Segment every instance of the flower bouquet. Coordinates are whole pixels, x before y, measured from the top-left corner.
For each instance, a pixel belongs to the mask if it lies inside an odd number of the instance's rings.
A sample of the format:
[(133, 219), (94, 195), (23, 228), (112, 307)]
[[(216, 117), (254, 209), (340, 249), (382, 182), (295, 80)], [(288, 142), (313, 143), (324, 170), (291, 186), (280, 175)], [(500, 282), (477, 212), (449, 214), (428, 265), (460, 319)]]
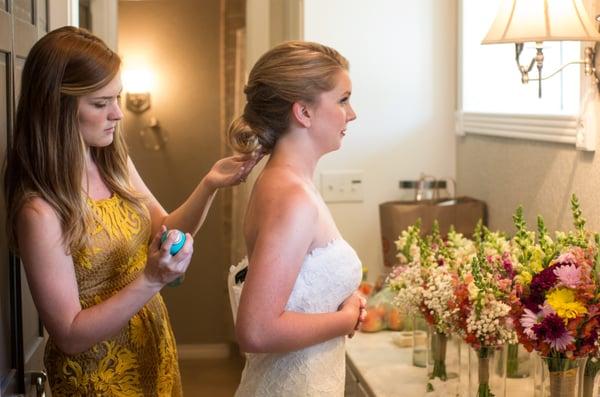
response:
[[(426, 364), (433, 364), (428, 373), (429, 380), (427, 387), (428, 392), (444, 390), (446, 394), (458, 394), (458, 384), (451, 386), (439, 382), (445, 382), (450, 378), (458, 379), (458, 362), (459, 355), (458, 344), (451, 339), (455, 324), (454, 317), (458, 310), (453, 304), (454, 296), (453, 292), (457, 276), (455, 266), (463, 261), (468, 252), (468, 244), (463, 240), (462, 236), (451, 230), (449, 234), (452, 240), (450, 244), (442, 240), (439, 231), (439, 226), (436, 221), (431, 235), (413, 240), (418, 242), (418, 250), (413, 247), (412, 252), (418, 252), (418, 260), (414, 260), (416, 255), (411, 254), (412, 261), (403, 267), (402, 271), (393, 273), (389, 281), (391, 288), (396, 291), (395, 301), (398, 306), (409, 312), (423, 317), (430, 326), (428, 349), (429, 357)], [(457, 364), (455, 372), (448, 371), (446, 358), (450, 346), (455, 347), (453, 357)], [(402, 241), (410, 241), (409, 237)], [(400, 248), (405, 246), (399, 243)]]
[[(488, 397), (504, 395), (504, 377), (505, 363), (491, 366), (491, 362), (502, 357), (499, 351), (506, 344), (516, 342), (516, 336), (512, 328), (510, 314), (510, 298), (514, 273), (513, 265), (514, 259), (511, 254), (509, 241), (500, 233), (493, 233), (479, 223), (474, 236), (477, 252), (470, 265), (458, 273), (458, 281), (455, 287), (453, 303), (457, 310), (457, 329), (463, 339), (471, 348), (469, 359), (469, 396)], [(490, 373), (491, 368), (496, 372)]]
[(414, 366), (421, 367), (426, 367), (426, 332), (422, 325), (424, 321), (419, 311), (415, 309), (420, 304), (422, 297), (422, 291), (421, 286), (423, 282), (422, 278), (420, 262), (421, 256), (421, 247), (424, 243), (421, 237), (420, 219), (415, 224), (402, 231), (396, 243), (396, 247), (398, 251), (397, 257), (399, 264), (393, 268), (385, 282), (394, 294), (393, 303), (401, 311), (410, 316), (411, 320), (410, 324), (413, 335), (413, 355), (412, 360)]
[(585, 231), (585, 221), (582, 216), (578, 200), (574, 195), (571, 200), (575, 231), (566, 233), (557, 232), (554, 242), (549, 236), (542, 218), (538, 218), (538, 245), (529, 242), (523, 245), (522, 250), (528, 254), (523, 256), (513, 290), (513, 307), (512, 314), (519, 340), (529, 351), (536, 350), (544, 362), (542, 395), (556, 397), (574, 397), (580, 395), (583, 388), (581, 382), (587, 356), (597, 351), (598, 329), (599, 324), (597, 290), (598, 284), (596, 267), (598, 262), (598, 236), (592, 236)]

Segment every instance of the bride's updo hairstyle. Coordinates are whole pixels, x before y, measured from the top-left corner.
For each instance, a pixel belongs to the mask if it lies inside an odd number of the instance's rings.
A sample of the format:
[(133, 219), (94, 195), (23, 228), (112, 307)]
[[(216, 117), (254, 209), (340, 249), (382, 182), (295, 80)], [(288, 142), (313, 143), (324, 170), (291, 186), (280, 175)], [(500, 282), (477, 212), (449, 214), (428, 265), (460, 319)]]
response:
[(348, 70), (348, 61), (334, 49), (314, 42), (290, 41), (281, 44), (266, 52), (256, 63), (250, 73), (244, 92), (247, 100), (243, 114), (231, 123), (228, 133), (230, 144), (234, 150), (240, 153), (250, 153), (254, 151), (260, 151), (267, 154), (272, 151), (279, 137), (289, 129), (292, 103), (300, 101), (310, 104), (315, 102), (319, 94), (332, 90), (335, 86), (337, 74), (342, 70)]

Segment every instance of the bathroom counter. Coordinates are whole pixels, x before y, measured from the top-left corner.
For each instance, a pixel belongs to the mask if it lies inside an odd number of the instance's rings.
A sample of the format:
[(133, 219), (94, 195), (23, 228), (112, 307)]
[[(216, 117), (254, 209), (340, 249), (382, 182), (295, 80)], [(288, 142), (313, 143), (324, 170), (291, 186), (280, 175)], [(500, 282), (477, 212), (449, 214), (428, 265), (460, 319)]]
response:
[[(346, 340), (346, 365), (347, 369), (346, 384), (346, 397), (420, 397), (440, 395), (445, 395), (444, 391), (438, 388), (437, 393), (426, 393), (426, 369), (412, 366), (412, 346), (400, 347), (393, 342), (403, 333), (391, 331), (382, 331), (375, 333), (365, 333), (357, 332), (353, 338)], [(532, 378), (506, 379), (506, 395), (513, 397), (530, 397), (534, 395)], [(464, 373), (468, 371), (468, 355), (463, 348), (461, 363)], [(467, 388), (467, 378), (461, 381), (461, 388)], [(405, 336), (404, 341), (411, 343), (411, 339), (407, 341)]]
[[(398, 337), (401, 332), (387, 331), (381, 331), (376, 333), (365, 333), (357, 332), (353, 338), (346, 340), (347, 374), (347, 397), (361, 396), (378, 397), (422, 397), (425, 393), (425, 382), (426, 372), (425, 368), (419, 368), (412, 365), (412, 347), (399, 347), (393, 342), (393, 338)], [(353, 383), (357, 383), (358, 392), (354, 391)]]

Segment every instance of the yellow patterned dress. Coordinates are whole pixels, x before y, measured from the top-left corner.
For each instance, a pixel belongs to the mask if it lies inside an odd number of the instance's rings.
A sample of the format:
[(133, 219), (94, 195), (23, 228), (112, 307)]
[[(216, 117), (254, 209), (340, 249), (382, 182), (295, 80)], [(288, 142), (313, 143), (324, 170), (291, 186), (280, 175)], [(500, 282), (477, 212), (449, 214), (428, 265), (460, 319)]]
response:
[[(80, 354), (68, 355), (59, 350), (50, 337), (45, 352), (45, 362), (53, 396), (178, 396), (182, 394), (175, 342), (165, 305), (158, 293), (141, 309), (115, 337), (101, 342)], [(87, 200), (97, 218), (89, 247), (73, 254), (74, 263), (82, 308), (87, 308), (107, 299), (134, 280), (143, 269), (146, 263), (150, 224), (148, 211), (141, 213), (116, 194), (106, 200)]]

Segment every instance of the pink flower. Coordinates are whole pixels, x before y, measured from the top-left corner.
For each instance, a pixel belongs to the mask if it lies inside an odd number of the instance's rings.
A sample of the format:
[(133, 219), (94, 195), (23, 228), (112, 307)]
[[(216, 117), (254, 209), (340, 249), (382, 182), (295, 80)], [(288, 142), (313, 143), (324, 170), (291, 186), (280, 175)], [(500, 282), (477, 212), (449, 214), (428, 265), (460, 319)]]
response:
[(574, 265), (563, 265), (555, 268), (553, 271), (556, 276), (561, 284), (569, 288), (577, 288), (581, 281), (581, 268)]
[(407, 270), (408, 266), (404, 265), (397, 265), (399, 266), (395, 266), (390, 273), (389, 277), (390, 279), (394, 279)]
[(524, 308), (524, 313), (519, 321), (521, 325), (524, 329), (524, 334), (528, 336), (532, 340), (536, 340), (537, 336), (533, 330), (533, 326), (537, 324), (540, 319), (541, 319), (543, 315), (542, 311), (536, 314), (528, 308)]
[(574, 342), (574, 338), (567, 332), (565, 331), (561, 336), (555, 339), (546, 339), (546, 340), (552, 348), (560, 352), (565, 351), (569, 344), (573, 343)]
[(501, 291), (510, 292), (510, 290), (512, 286), (512, 281), (509, 279), (500, 279), (498, 282), (498, 287)]
[(550, 347), (560, 352), (565, 351), (569, 344), (571, 344), (574, 340), (567, 330), (563, 321), (558, 315), (553, 313), (544, 317), (541, 323), (533, 325), (532, 330), (538, 338), (542, 339), (550, 345)]
[(557, 264), (566, 265), (570, 264), (574, 265), (578, 263), (577, 258), (574, 253), (573, 253), (569, 251), (560, 255), (556, 260), (555, 263)]

